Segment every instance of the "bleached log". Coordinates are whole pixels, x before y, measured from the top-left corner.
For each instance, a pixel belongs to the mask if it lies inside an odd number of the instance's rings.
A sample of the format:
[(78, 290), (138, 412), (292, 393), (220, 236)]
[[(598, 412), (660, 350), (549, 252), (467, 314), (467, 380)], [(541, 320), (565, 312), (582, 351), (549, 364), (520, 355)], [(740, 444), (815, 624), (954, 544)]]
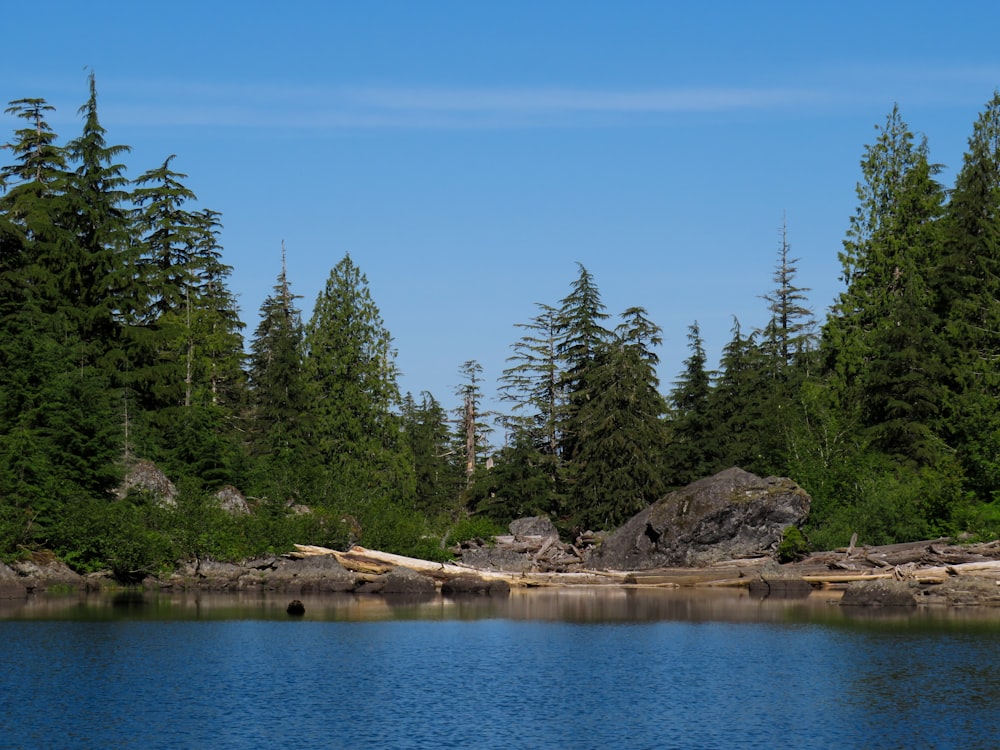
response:
[(917, 570), (916, 573), (921, 576), (946, 578), (950, 576), (960, 576), (964, 575), (990, 577), (994, 576), (1000, 578), (1000, 560), (991, 560), (950, 565), (927, 567)]
[(356, 546), (345, 552), (306, 545), (295, 545), (296, 549), (307, 554), (331, 554), (348, 570), (363, 573), (384, 573), (396, 567), (405, 567), (441, 581), (445, 581), (461, 576), (475, 575), (486, 580), (502, 580), (514, 585), (528, 585), (519, 574), (480, 570), (453, 563), (441, 563), (363, 548)]
[(872, 573), (844, 574), (837, 574), (829, 575), (823, 574), (803, 575), (801, 579), (812, 583), (847, 583), (855, 581), (886, 579), (894, 578), (894, 572), (874, 572)]

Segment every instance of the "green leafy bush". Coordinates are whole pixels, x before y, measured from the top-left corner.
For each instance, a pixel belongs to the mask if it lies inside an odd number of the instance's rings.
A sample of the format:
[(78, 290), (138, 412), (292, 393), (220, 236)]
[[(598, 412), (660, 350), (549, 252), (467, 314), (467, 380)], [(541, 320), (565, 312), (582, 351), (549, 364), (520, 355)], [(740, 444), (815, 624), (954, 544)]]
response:
[(794, 526), (789, 526), (784, 532), (782, 540), (779, 545), (777, 550), (777, 554), (779, 562), (784, 563), (793, 562), (806, 556), (809, 552), (809, 546), (807, 540), (798, 527)]
[(457, 522), (448, 532), (445, 538), (445, 546), (452, 546), (466, 540), (477, 539), (482, 539), (488, 542), (492, 542), (494, 537), (505, 534), (507, 530), (496, 520), (486, 516), (477, 515), (464, 518)]

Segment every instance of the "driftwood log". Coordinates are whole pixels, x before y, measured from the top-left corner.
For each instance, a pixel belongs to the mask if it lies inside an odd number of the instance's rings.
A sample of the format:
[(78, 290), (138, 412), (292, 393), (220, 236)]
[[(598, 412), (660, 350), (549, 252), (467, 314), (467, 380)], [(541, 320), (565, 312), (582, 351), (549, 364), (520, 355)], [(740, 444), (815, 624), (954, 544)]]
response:
[[(545, 586), (600, 585), (647, 587), (707, 586), (744, 586), (778, 573), (781, 578), (795, 578), (818, 588), (841, 588), (855, 581), (890, 579), (930, 585), (965, 576), (1000, 582), (1000, 541), (980, 544), (957, 545), (945, 538), (873, 547), (853, 544), (846, 548), (813, 554), (798, 562), (777, 566), (768, 558), (737, 560), (701, 568), (675, 568), (639, 571), (600, 571), (584, 569), (582, 554), (571, 546), (549, 538), (501, 538), (500, 543), (524, 550), (538, 563), (533, 570), (522, 572), (486, 570), (459, 563), (433, 562), (355, 546), (345, 552), (309, 545), (296, 545), (291, 556), (332, 555), (346, 568), (363, 578), (381, 575), (396, 567), (406, 567), (432, 578), (439, 583), (473, 575), (488, 581), (500, 580), (519, 587)], [(556, 560), (572, 560), (560, 566)]]
[(356, 546), (345, 552), (317, 546), (296, 544), (292, 557), (303, 557), (313, 555), (332, 555), (347, 569), (363, 575), (379, 575), (397, 567), (405, 567), (431, 577), (440, 583), (460, 577), (477, 576), (485, 580), (502, 580), (513, 586), (594, 585), (624, 584), (626, 574), (602, 571), (584, 571), (564, 573), (518, 573), (483, 570), (460, 564), (435, 562), (388, 553)]

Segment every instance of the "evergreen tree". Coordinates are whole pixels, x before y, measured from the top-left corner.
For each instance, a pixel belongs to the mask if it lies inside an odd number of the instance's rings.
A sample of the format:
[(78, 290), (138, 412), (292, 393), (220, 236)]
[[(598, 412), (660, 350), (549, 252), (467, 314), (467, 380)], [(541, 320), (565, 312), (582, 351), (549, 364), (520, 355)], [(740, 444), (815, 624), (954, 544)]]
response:
[(871, 432), (877, 446), (887, 454), (928, 466), (940, 456), (932, 429), (940, 398), (940, 354), (927, 277), (936, 255), (935, 222), (941, 211), (943, 193), (934, 176), (940, 168), (929, 163), (926, 142), (917, 143), (895, 107), (875, 144), (867, 147), (862, 163), (863, 179), (857, 190), (860, 201), (841, 254), (846, 290), (841, 294), (823, 331), (823, 346), (838, 407), (850, 419)]
[(720, 466), (738, 466), (750, 471), (757, 471), (766, 461), (765, 454), (769, 439), (768, 403), (772, 398), (774, 390), (773, 364), (755, 341), (755, 333), (744, 337), (738, 320), (734, 318), (731, 339), (724, 348), (720, 360), (720, 369), (713, 380), (708, 403), (709, 415), (708, 423), (712, 426), (712, 437), (708, 442), (718, 446)]
[(259, 457), (270, 457), (275, 466), (298, 463), (297, 458), (308, 452), (310, 428), (308, 420), (310, 412), (303, 369), (303, 328), (300, 311), (295, 302), (300, 296), (292, 294), (282, 245), (282, 268), (272, 292), (260, 306), (260, 321), (251, 340), (248, 373), (253, 418), (250, 435), (251, 453)]
[(26, 509), (37, 539), (44, 544), (48, 530), (70, 504), (89, 496), (104, 496), (117, 479), (112, 387), (104, 371), (95, 365), (95, 348), (100, 332), (111, 332), (110, 324), (99, 328), (88, 325), (89, 308), (81, 311), (82, 303), (93, 306), (91, 277), (102, 279), (102, 268), (96, 274), (75, 230), (78, 226), (76, 188), (70, 174), (66, 149), (56, 145), (56, 137), (43, 118), (53, 109), (41, 99), (14, 100), (6, 111), (28, 123), (16, 131), (11, 149), (16, 161), (0, 169), (0, 182), (7, 191), (0, 198), (0, 372), (0, 498)]
[(177, 474), (196, 477), (214, 487), (233, 480), (233, 468), (238, 459), (235, 422), (245, 400), (242, 328), (237, 305), (225, 282), (232, 268), (222, 262), (218, 237), (220, 225), (217, 211), (188, 209), (196, 195), (181, 182), (187, 176), (170, 169), (171, 156), (158, 168), (139, 176), (133, 193), (135, 232), (139, 238), (133, 275), (143, 292), (124, 317), (129, 346), (125, 369), (129, 392), (136, 395), (138, 418), (130, 418), (132, 424), (146, 427), (138, 452), (156, 460), (166, 460)]
[(787, 222), (783, 222), (777, 264), (773, 277), (776, 288), (764, 298), (768, 304), (771, 319), (764, 333), (772, 343), (782, 367), (791, 365), (796, 357), (804, 354), (813, 348), (816, 323), (812, 312), (806, 305), (808, 288), (796, 287), (795, 282), (798, 259), (791, 258), (787, 232)]
[(403, 437), (412, 457), (415, 475), (414, 508), (430, 519), (443, 515), (451, 516), (453, 521), (458, 509), (458, 500), (465, 483), (462, 477), (462, 467), (453, 446), (453, 437), (447, 413), (433, 395), (424, 391), (418, 403), (409, 392), (404, 397), (401, 410)]
[(581, 447), (580, 409), (596, 394), (595, 376), (603, 363), (600, 359), (609, 342), (611, 335), (601, 324), (609, 317), (593, 277), (582, 264), (578, 264), (579, 275), (572, 285), (570, 294), (562, 300), (556, 322), (556, 329), (559, 339), (557, 350), (562, 364), (559, 388), (564, 396), (562, 412), (559, 418), (560, 456), (566, 470), (564, 478), (570, 485), (568, 491), (572, 493), (574, 466)]
[(949, 442), (957, 451), (972, 490), (982, 500), (995, 499), (1000, 480), (1000, 419), (995, 406), (1000, 393), (1000, 371), (996, 366), (1000, 350), (1000, 92), (995, 94), (977, 120), (944, 217), (942, 235), (943, 250), (935, 286), (937, 300), (936, 311), (943, 320), (941, 349), (945, 359), (948, 391), (945, 433)]
[(507, 480), (501, 483), (505, 500), (511, 508), (524, 508), (530, 506), (537, 513), (556, 514), (560, 503), (561, 442), (560, 421), (565, 403), (562, 378), (562, 359), (559, 353), (558, 310), (548, 305), (538, 304), (539, 313), (527, 324), (516, 324), (526, 332), (512, 347), (514, 351), (500, 379), (500, 398), (513, 404), (513, 415), (503, 420), (508, 433), (506, 446), (493, 471), (507, 475)]
[(458, 389), (457, 394), (461, 399), (462, 403), (458, 410), (458, 422), (460, 429), (457, 436), (458, 442), (457, 452), (464, 460), (466, 483), (470, 485), (479, 465), (479, 455), (488, 455), (491, 447), (488, 443), (488, 436), (494, 428), (486, 421), (494, 415), (483, 409), (481, 379), (482, 367), (476, 360), (469, 360), (462, 365), (461, 372), (466, 380)]
[(689, 327), (688, 336), (690, 355), (684, 362), (684, 370), (676, 382), (670, 394), (671, 435), (666, 462), (666, 481), (671, 485), (683, 485), (709, 475), (718, 468), (718, 450), (711, 440), (714, 431), (711, 421), (711, 378), (706, 368), (707, 360), (699, 327), (697, 321)]
[(662, 419), (667, 406), (659, 392), (656, 371), (658, 359), (654, 349), (662, 343), (661, 329), (650, 321), (642, 308), (629, 308), (622, 316), (622, 323), (616, 328), (614, 341), (597, 351), (591, 379), (591, 397), (582, 403), (577, 413), (579, 448), (575, 458), (574, 489), (570, 498), (573, 521), (583, 528), (614, 528), (658, 498), (663, 493), (663, 457), (667, 442), (666, 424)]
[(527, 332), (512, 347), (515, 353), (506, 359), (511, 365), (504, 370), (501, 377), (500, 398), (513, 403), (514, 416), (507, 421), (510, 430), (527, 432), (529, 441), (552, 466), (550, 475), (555, 481), (559, 441), (559, 417), (564, 401), (563, 394), (561, 358), (559, 353), (558, 310), (548, 305), (538, 304), (539, 312), (528, 324), (515, 324)]
[(69, 177), (67, 222), (74, 235), (72, 250), (64, 255), (66, 271), (62, 294), (74, 302), (82, 337), (98, 357), (110, 355), (112, 373), (121, 356), (120, 345), (122, 298), (134, 295), (133, 280), (130, 276), (131, 225), (127, 207), (130, 197), (125, 166), (116, 160), (131, 150), (127, 145), (108, 145), (98, 114), (95, 77), (92, 72), (89, 79), (89, 99), (78, 111), (85, 118), (82, 135), (68, 143), (67, 152), (76, 169)]
[(400, 401), (392, 339), (370, 294), (367, 280), (349, 256), (345, 256), (332, 270), (324, 289), (319, 295), (305, 334), (305, 372), (313, 421), (313, 440), (325, 471), (324, 485), (320, 489), (325, 502), (347, 509), (372, 501), (408, 503), (414, 492), (413, 468), (401, 440), (399, 418), (393, 411)]

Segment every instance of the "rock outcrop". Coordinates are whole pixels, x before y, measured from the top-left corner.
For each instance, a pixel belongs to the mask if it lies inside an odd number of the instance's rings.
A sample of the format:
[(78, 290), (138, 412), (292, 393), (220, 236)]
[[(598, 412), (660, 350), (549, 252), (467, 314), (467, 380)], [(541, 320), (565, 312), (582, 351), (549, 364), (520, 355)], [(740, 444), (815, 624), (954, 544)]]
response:
[(587, 560), (590, 567), (609, 570), (647, 570), (652, 568), (708, 565), (716, 562), (763, 555), (773, 552), (787, 527), (801, 525), (807, 517), (811, 502), (809, 495), (792, 480), (785, 478), (762, 478), (734, 467), (669, 494), (635, 516), (623, 526), (608, 536)]
[(443, 583), (441, 589), (442, 595), (454, 597), (463, 596), (489, 596), (502, 597), (510, 595), (510, 585), (504, 580), (487, 580), (478, 576), (470, 575), (457, 577)]
[(115, 493), (119, 499), (123, 499), (131, 493), (136, 492), (147, 494), (156, 504), (162, 507), (177, 507), (177, 488), (162, 471), (153, 462), (146, 460), (137, 460), (129, 466), (122, 483)]
[(437, 593), (437, 587), (435, 581), (428, 577), (410, 569), (401, 566), (393, 569), (382, 575), (362, 590), (374, 593), (408, 595), (432, 595)]
[(17, 599), (24, 598), (27, 594), (27, 589), (24, 583), (13, 569), (4, 563), (0, 563), (0, 599)]
[(906, 582), (887, 579), (879, 579), (870, 581), (856, 581), (849, 584), (840, 602), (841, 606), (874, 607), (916, 607), (915, 586)]
[(220, 508), (224, 511), (232, 515), (249, 515), (251, 510), (246, 498), (239, 490), (230, 485), (226, 485), (216, 492), (214, 497)]
[(202, 560), (185, 564), (169, 577), (163, 580), (151, 578), (144, 583), (149, 588), (165, 587), (214, 591), (232, 591), (259, 590), (282, 591), (294, 594), (301, 593), (321, 593), (354, 591), (358, 584), (356, 575), (345, 569), (334, 557), (327, 555), (298, 559), (276, 557), (253, 560), (239, 565), (208, 560)]
[(63, 562), (53, 557), (49, 559), (44, 555), (27, 560), (16, 561), (11, 566), (25, 586), (27, 591), (46, 591), (54, 589), (60, 589), (69, 591), (84, 588), (85, 583), (83, 577), (71, 569)]

